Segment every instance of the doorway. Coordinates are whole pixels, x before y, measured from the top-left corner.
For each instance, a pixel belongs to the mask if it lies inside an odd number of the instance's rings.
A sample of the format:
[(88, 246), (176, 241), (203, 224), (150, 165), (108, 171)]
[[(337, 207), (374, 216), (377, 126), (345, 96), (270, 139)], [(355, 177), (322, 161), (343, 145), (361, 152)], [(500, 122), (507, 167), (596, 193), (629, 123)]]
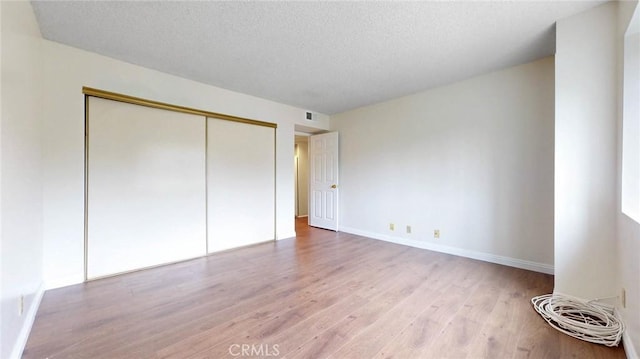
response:
[(308, 134), (296, 132), (294, 140), (294, 150), (295, 216), (297, 224), (303, 220), (310, 226), (336, 231), (338, 231), (338, 132), (328, 132), (320, 134)]
[(302, 218), (307, 218), (309, 209), (309, 170), (308, 143), (309, 135), (296, 134), (295, 137), (294, 151), (295, 161), (295, 216), (297, 219)]

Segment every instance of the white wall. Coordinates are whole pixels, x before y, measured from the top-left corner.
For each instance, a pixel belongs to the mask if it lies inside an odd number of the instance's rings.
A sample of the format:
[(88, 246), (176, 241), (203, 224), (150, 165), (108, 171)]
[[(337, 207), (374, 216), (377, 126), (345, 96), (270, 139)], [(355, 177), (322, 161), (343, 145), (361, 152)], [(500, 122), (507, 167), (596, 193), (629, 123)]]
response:
[(617, 91), (618, 82), (616, 77), (617, 55), (616, 31), (617, 23), (617, 4), (609, 3), (558, 22), (556, 28), (556, 100), (555, 213), (555, 291), (587, 299), (608, 297), (617, 295), (616, 278), (616, 234), (617, 134)]
[[(640, 21), (640, 8), (637, 1), (620, 3), (618, 14), (618, 62), (620, 70), (628, 71), (622, 56), (625, 52), (624, 46), (636, 46), (635, 58), (626, 60), (635, 61), (635, 73), (626, 74), (619, 70), (618, 99), (618, 126), (619, 130), (618, 165), (619, 185), (618, 189), (617, 234), (618, 243), (617, 252), (618, 276), (618, 288), (624, 288), (626, 292), (626, 304), (624, 308), (618, 302), (618, 308), (626, 325), (625, 346), (628, 355), (633, 350), (637, 355), (640, 349), (640, 224), (637, 217), (632, 218), (632, 211), (624, 214), (625, 208), (624, 203), (625, 197), (629, 196), (628, 192), (629, 188), (624, 188), (625, 185), (631, 185), (640, 186), (640, 182), (636, 172), (635, 184), (625, 184), (622, 175), (623, 158), (622, 156), (623, 146), (630, 144), (623, 141), (635, 140), (636, 151), (640, 139), (637, 132), (634, 138), (622, 137), (622, 129), (623, 121), (635, 121), (638, 125), (638, 99), (640, 88), (637, 71), (638, 61), (637, 56), (640, 39), (637, 32), (633, 38), (628, 38), (628, 43), (624, 44), (624, 34), (633, 15), (635, 21)], [(624, 84), (629, 79), (636, 82), (631, 84)], [(636, 30), (640, 23), (635, 22)], [(628, 147), (624, 150), (633, 150)], [(636, 44), (630, 44), (633, 40)], [(626, 116), (637, 116), (628, 118)]]
[[(0, 54), (0, 270), (4, 274), (3, 266), (2, 241), (3, 243), (2, 234), (2, 158), (2, 118), (4, 117), (2, 111), (2, 105), (3, 91), (2, 93), (4, 70), (1, 53)], [(2, 323), (4, 323), (2, 311), (4, 311), (3, 307), (4, 299), (3, 285), (4, 279), (0, 273), (0, 355), (4, 354), (3, 348), (8, 345), (3, 342), (5, 341), (3, 333)], [(5, 32), (2, 28), (2, 5), (0, 2), (0, 47), (2, 43), (2, 38)]]
[(556, 258), (555, 291), (588, 299), (619, 296), (622, 288), (626, 289), (626, 309), (618, 299), (616, 304), (627, 327), (624, 338), (627, 355), (640, 349), (640, 224), (622, 212), (622, 146), (623, 82), (622, 78), (624, 33), (638, 1), (630, 1), (607, 4), (563, 20), (557, 23), (556, 84), (556, 236), (555, 240)]
[[(624, 36), (624, 54), (624, 62), (621, 66), (624, 70), (622, 106), (621, 112), (625, 120), (622, 124), (624, 129), (621, 135), (622, 142), (621, 169), (622, 211), (637, 221), (640, 221), (640, 30), (635, 29), (635, 33)], [(638, 18), (636, 27), (640, 28), (640, 11), (636, 14)]]
[[(619, 213), (617, 226), (618, 234), (617, 262), (619, 273), (619, 281), (617, 281), (619, 288), (625, 288), (626, 294), (626, 307), (622, 308), (620, 304), (618, 304), (619, 311), (626, 326), (626, 330), (625, 347), (633, 345), (636, 353), (640, 353), (640, 243), (640, 224), (624, 214)], [(630, 343), (626, 341), (630, 339)]]
[[(0, 129), (1, 157), (0, 218), (1, 224), (1, 283), (0, 358), (16, 358), (23, 348), (42, 293), (42, 178), (41, 141), (41, 83), (42, 77), (41, 64), (42, 54), (39, 29), (29, 2), (4, 2), (0, 3), (1, 13), (2, 67), (1, 81), (2, 91), (2, 105)], [(25, 295), (25, 311), (19, 316), (19, 299)]]
[[(413, 95), (331, 116), (332, 130), (340, 132), (340, 230), (374, 237), (548, 272), (553, 268), (553, 169), (554, 76), (553, 57), (548, 57), (534, 62), (499, 71)], [(441, 230), (441, 239), (433, 239), (433, 229)], [(406, 234), (406, 225), (411, 225), (413, 233)], [(389, 223), (395, 223), (396, 231), (389, 230)]]
[(43, 146), (44, 156), (44, 273), (48, 288), (76, 283), (83, 279), (83, 153), (83, 120), (84, 116), (82, 86), (87, 86), (163, 102), (270, 122), (278, 123), (276, 150), (277, 211), (276, 220), (278, 238), (294, 237), (294, 168), (293, 164), (294, 128), (295, 124), (325, 129), (329, 126), (328, 116), (316, 114), (316, 121), (305, 121), (305, 110), (210, 86), (112, 59), (49, 41), (43, 40), (44, 64), (44, 111), (46, 115)]

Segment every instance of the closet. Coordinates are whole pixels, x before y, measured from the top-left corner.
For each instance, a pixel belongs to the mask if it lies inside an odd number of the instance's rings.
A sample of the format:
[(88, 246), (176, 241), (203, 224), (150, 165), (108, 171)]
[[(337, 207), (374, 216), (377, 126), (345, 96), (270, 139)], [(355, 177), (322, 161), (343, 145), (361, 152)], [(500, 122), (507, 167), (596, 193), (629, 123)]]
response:
[(217, 251), (275, 239), (275, 124), (240, 118), (166, 104), (84, 87), (86, 140), (85, 148), (85, 279), (92, 279), (202, 256)]
[(255, 126), (213, 118), (207, 118), (207, 186), (208, 192), (207, 201), (208, 247), (210, 251), (217, 251), (274, 239), (275, 215), (275, 146), (274, 129), (262, 126)]

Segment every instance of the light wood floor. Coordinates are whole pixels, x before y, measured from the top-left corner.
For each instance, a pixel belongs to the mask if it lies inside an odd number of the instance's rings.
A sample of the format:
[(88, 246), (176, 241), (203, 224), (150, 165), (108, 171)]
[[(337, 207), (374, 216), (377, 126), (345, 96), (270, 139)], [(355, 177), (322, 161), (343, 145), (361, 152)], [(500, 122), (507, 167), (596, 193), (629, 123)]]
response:
[(551, 276), (383, 242), (356, 236), (310, 228), (298, 221), (298, 238), (225, 252), (190, 261), (45, 292), (23, 358), (243, 358), (241, 350), (253, 348), (255, 357), (324, 358), (624, 358), (624, 351), (579, 341), (553, 330), (535, 312), (528, 301), (532, 296), (552, 292), (553, 280)]

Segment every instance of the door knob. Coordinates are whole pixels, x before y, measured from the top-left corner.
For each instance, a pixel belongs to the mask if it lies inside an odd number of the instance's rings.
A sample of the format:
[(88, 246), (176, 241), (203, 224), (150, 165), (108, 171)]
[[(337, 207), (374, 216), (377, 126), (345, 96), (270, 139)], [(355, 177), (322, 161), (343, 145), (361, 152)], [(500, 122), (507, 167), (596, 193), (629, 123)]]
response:
[(334, 184), (330, 187), (333, 189), (337, 188), (337, 186), (338, 185)]

